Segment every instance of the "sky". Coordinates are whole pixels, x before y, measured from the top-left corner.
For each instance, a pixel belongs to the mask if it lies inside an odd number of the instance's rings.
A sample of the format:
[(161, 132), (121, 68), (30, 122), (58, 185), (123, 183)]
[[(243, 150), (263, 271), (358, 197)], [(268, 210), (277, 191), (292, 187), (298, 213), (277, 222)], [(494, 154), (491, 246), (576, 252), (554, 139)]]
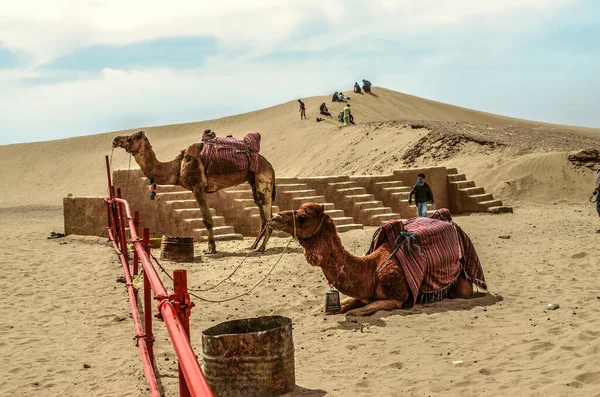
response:
[(183, 0), (168, 2), (161, 0), (52, 0), (0, 0), (0, 145), (65, 138), (140, 127), (205, 120), (256, 110), (302, 97), (327, 94), (348, 88), (365, 77), (375, 85), (443, 102), (509, 116), (563, 124), (600, 127), (597, 97), (600, 90), (600, 1), (596, 0), (332, 0), (324, 1), (252, 0)]

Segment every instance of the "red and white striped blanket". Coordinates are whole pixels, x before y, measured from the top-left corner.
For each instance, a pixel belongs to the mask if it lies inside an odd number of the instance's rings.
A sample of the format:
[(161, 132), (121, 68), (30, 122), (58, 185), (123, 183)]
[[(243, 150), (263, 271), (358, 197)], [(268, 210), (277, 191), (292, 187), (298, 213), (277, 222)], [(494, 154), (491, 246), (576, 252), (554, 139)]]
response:
[(202, 163), (205, 165), (207, 174), (214, 174), (236, 172), (250, 169), (249, 170), (256, 173), (260, 173), (261, 169), (261, 165), (259, 153), (261, 137), (259, 133), (250, 133), (241, 140), (231, 137), (218, 137), (210, 139), (203, 136), (202, 141), (204, 145), (201, 152)]
[(448, 209), (442, 208), (434, 213), (430, 218), (424, 217), (417, 217), (402, 221), (392, 220), (376, 231), (368, 253), (372, 252), (385, 242), (389, 242), (392, 248), (402, 244), (395, 254), (403, 270), (412, 295), (412, 304), (444, 297), (449, 288), (456, 283), (462, 271), (466, 278), (479, 288), (487, 290), (482, 267), (472, 242), (465, 232), (458, 226), (453, 223)]

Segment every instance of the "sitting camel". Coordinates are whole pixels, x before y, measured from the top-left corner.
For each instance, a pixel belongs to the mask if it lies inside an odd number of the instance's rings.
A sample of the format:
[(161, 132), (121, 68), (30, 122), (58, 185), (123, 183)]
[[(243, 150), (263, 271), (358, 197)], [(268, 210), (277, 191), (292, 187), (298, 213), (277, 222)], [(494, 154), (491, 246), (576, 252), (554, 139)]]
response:
[[(213, 223), (207, 200), (207, 194), (243, 183), (248, 182), (252, 188), (254, 200), (258, 207), (261, 217), (263, 229), (271, 218), (272, 212), (272, 203), (275, 198), (275, 173), (271, 164), (263, 157), (259, 155), (261, 173), (255, 173), (249, 170), (227, 173), (209, 174), (205, 172), (206, 166), (200, 157), (204, 143), (195, 143), (182, 150), (174, 160), (167, 162), (160, 162), (157, 158), (148, 139), (143, 130), (128, 136), (117, 136), (113, 142), (113, 147), (120, 147), (132, 154), (146, 177), (158, 184), (173, 185), (179, 185), (192, 192), (203, 215), (203, 222), (208, 232), (208, 253), (216, 253), (216, 246), (212, 228)], [(264, 240), (258, 251), (264, 251), (272, 231), (271, 227), (267, 229)], [(259, 242), (258, 238), (251, 249), (256, 249)]]
[[(471, 298), (473, 292), (473, 283), (482, 288), (487, 289), (479, 261), (469, 238), (460, 228), (447, 220), (449, 213), (445, 208), (439, 211), (446, 220), (426, 218), (415, 218), (401, 222), (392, 221), (377, 231), (373, 252), (363, 257), (354, 256), (344, 249), (332, 219), (317, 203), (305, 203), (296, 211), (286, 211), (272, 215), (271, 227), (282, 230), (297, 237), (304, 250), (306, 260), (312, 265), (320, 267), (329, 283), (349, 297), (342, 302), (341, 312), (353, 316), (368, 316), (378, 311), (399, 309), (406, 305), (411, 306), (416, 302), (445, 297)], [(402, 229), (398, 239), (390, 239), (390, 235), (383, 232), (389, 224)], [(445, 275), (443, 280), (436, 279), (440, 273)], [(400, 250), (393, 247), (400, 241)], [(399, 254), (403, 261), (398, 261)]]

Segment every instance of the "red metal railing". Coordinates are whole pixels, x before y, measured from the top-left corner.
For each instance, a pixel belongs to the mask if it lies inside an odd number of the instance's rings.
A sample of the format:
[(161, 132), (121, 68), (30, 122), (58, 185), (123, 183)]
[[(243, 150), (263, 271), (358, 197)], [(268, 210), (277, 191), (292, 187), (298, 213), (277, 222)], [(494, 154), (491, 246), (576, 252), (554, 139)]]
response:
[[(108, 236), (120, 258), (123, 267), (136, 334), (137, 344), (139, 348), (151, 397), (160, 396), (153, 365), (154, 359), (153, 346), (151, 293), (157, 302), (158, 312), (157, 317), (164, 321), (179, 362), (180, 382), (180, 396), (209, 397), (213, 396), (199, 365), (189, 339), (189, 321), (190, 311), (193, 306), (187, 290), (187, 276), (184, 270), (174, 271), (174, 293), (168, 293), (150, 260), (149, 251), (149, 230), (145, 227), (142, 232), (143, 238), (138, 236), (139, 214), (132, 216), (128, 202), (121, 197), (119, 188), (115, 197), (110, 175), (110, 164), (106, 156), (110, 197), (105, 198), (108, 216)], [(129, 255), (125, 227), (126, 221), (134, 248), (133, 266), (135, 275), (140, 262), (144, 273), (144, 330), (142, 327), (137, 306), (137, 292), (132, 284), (129, 263)]]

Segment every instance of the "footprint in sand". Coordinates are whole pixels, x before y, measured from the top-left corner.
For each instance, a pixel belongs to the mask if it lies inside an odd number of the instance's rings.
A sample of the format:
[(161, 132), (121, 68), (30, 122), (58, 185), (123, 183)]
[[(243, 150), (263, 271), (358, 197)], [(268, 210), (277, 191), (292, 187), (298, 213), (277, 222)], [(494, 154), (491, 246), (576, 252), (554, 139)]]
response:
[(585, 252), (579, 252), (581, 253), (577, 253), (571, 256), (571, 258), (575, 259), (579, 259), (583, 258), (587, 256), (587, 253)]
[(600, 372), (591, 372), (587, 373), (584, 373), (577, 376), (574, 378), (578, 381), (587, 384), (600, 384)]

